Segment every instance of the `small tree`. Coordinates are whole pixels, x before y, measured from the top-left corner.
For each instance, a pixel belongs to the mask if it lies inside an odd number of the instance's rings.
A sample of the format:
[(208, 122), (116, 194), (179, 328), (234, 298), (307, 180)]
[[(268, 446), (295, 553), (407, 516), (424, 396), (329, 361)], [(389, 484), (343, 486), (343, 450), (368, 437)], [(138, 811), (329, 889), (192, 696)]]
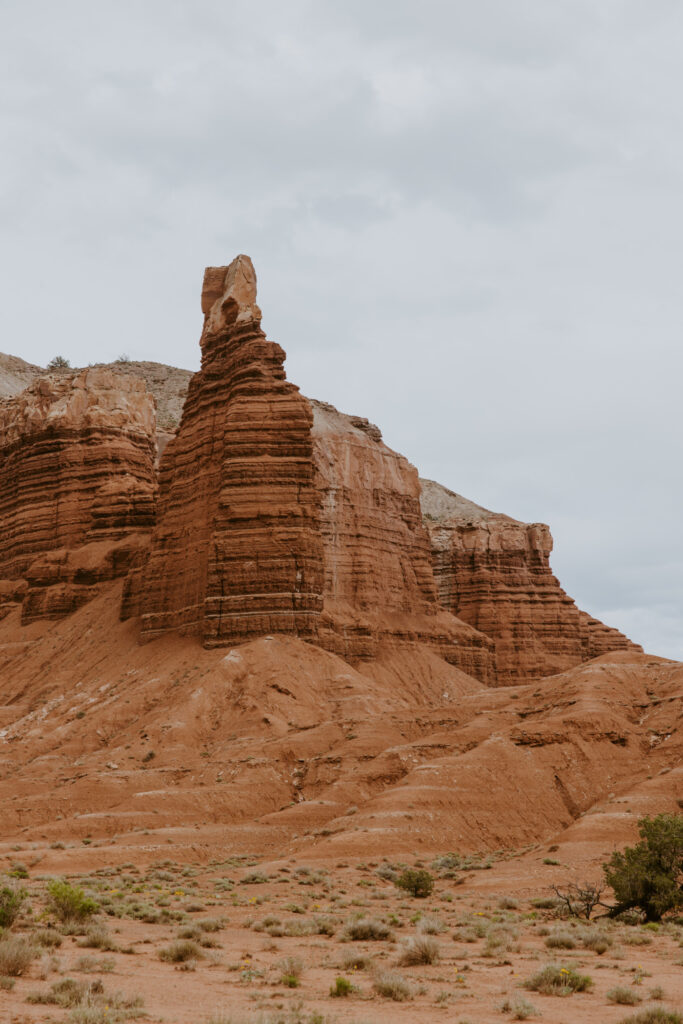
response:
[(48, 370), (57, 372), (61, 372), (70, 368), (70, 361), (61, 355), (57, 355), (51, 359), (47, 366)]
[(395, 881), (396, 886), (408, 892), (415, 897), (422, 898), (429, 896), (433, 890), (434, 882), (433, 877), (428, 871), (419, 869), (406, 869)]
[(612, 887), (617, 903), (611, 910), (612, 916), (635, 907), (641, 909), (648, 921), (657, 921), (668, 911), (683, 907), (683, 814), (661, 814), (653, 818), (645, 817), (639, 821), (640, 842), (633, 847), (627, 847), (621, 852), (615, 851), (609, 861), (603, 865), (606, 882)]

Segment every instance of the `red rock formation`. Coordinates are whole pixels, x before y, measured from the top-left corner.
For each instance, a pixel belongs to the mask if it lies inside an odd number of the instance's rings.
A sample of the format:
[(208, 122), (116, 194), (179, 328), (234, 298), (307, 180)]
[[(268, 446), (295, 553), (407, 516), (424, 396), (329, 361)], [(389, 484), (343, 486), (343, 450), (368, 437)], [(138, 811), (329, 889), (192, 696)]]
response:
[(148, 640), (172, 629), (200, 635), (207, 646), (227, 644), (276, 631), (307, 637), (315, 637), (322, 604), (322, 545), (319, 530), (319, 496), (314, 484), (311, 434), (312, 414), (309, 403), (285, 377), (283, 348), (267, 340), (260, 326), (261, 313), (256, 303), (256, 277), (249, 257), (239, 255), (229, 267), (207, 269), (201, 301), (205, 319), (201, 341), (202, 367), (192, 380), (178, 433), (168, 444), (161, 462), (159, 514), (148, 565), (128, 582), (121, 614), (142, 613), (142, 634)]
[(23, 601), (24, 622), (39, 617), (59, 617), (91, 598), (97, 583), (125, 573), (141, 543), (140, 536), (152, 527), (154, 515), (155, 418), (153, 401), (141, 381), (100, 369), (89, 369), (75, 376), (68, 374), (41, 378), (17, 396), (0, 403), (0, 580), (5, 580), (4, 593), (13, 597), (4, 603), (5, 613), (14, 601)]
[(423, 480), (421, 502), (425, 523), (430, 533), (435, 577), (441, 603), (459, 617), (495, 640), (495, 673), (499, 684), (561, 672), (579, 663), (608, 652), (625, 649), (641, 650), (623, 635), (579, 610), (552, 573), (549, 562), (552, 540), (548, 526), (539, 523), (528, 524), (488, 511), (432, 481)]
[(421, 641), (434, 646), (447, 661), (483, 680), (488, 680), (492, 664), (490, 639), (445, 612), (439, 605), (432, 567), (429, 536), (421, 519), (419, 474), (407, 459), (383, 444), (380, 430), (365, 419), (342, 414), (329, 404), (314, 401), (313, 454), (322, 499), (320, 520), (325, 562), (324, 614), (319, 641), (329, 649), (350, 658), (375, 656), (380, 641)]

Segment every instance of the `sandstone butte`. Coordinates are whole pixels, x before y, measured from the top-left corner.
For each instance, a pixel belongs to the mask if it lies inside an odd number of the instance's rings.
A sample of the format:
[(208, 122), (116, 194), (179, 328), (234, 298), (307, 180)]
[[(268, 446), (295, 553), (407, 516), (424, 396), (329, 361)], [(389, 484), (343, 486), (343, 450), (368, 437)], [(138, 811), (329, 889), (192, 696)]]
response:
[(682, 782), (680, 707), (683, 667), (645, 654), (625, 637), (579, 610), (551, 573), (549, 528), (493, 513), (420, 476), (408, 460), (386, 446), (376, 425), (305, 397), (285, 378), (283, 350), (262, 332), (254, 268), (242, 255), (230, 266), (207, 269), (202, 294), (201, 368), (197, 374), (134, 361), (50, 375), (13, 357), (0, 358), (0, 473), (0, 798), (4, 807), (2, 835), (95, 837), (106, 843), (122, 833), (128, 842), (154, 859), (171, 833), (180, 857), (198, 849), (314, 850), (319, 856), (424, 849), (520, 847), (565, 832), (594, 852), (610, 837), (633, 835), (633, 816), (582, 817), (617, 791), (635, 808), (671, 809)]

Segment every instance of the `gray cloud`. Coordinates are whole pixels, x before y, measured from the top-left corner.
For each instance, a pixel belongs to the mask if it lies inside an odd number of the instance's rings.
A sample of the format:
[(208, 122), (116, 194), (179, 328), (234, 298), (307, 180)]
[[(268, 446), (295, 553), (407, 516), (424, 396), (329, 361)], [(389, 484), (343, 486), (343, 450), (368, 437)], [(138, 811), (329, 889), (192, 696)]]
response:
[(674, 0), (558, 0), (494, 0), (290, 1), (155, 0), (107, 2), (26, 0), (0, 7), (0, 261), (5, 289), (0, 311), (0, 348), (43, 364), (59, 350), (77, 364), (127, 353), (196, 367), (201, 269), (247, 251), (257, 263), (266, 328), (289, 351), (288, 372), (305, 392), (373, 418), (422, 471), (490, 507), (551, 524), (556, 542), (553, 565), (569, 593), (655, 652), (683, 658), (680, 512), (681, 257), (683, 225), (679, 112), (682, 9)]

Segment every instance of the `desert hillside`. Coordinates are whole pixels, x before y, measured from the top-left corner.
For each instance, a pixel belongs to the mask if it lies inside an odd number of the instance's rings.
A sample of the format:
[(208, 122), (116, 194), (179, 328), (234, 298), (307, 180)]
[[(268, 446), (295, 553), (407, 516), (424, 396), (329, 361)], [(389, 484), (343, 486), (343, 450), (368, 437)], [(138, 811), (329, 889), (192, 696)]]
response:
[[(253, 265), (242, 255), (227, 267), (207, 268), (202, 294), (201, 368), (197, 373), (135, 360), (49, 372), (10, 355), (0, 357), (0, 854), (8, 878), (27, 876), (36, 907), (43, 906), (42, 876), (78, 875), (113, 916), (159, 925), (184, 921), (193, 941), (192, 910), (123, 912), (102, 880), (114, 872), (117, 887), (162, 891), (164, 909), (186, 892), (161, 886), (191, 876), (196, 905), (222, 908), (217, 869), (243, 875), (224, 881), (239, 920), (225, 941), (264, 964), (233, 997), (241, 1007), (253, 978), (274, 978), (273, 947), (252, 948), (256, 934), (309, 936), (273, 914), (259, 923), (234, 886), (289, 884), (292, 867), (311, 862), (318, 900), (331, 920), (320, 933), (329, 938), (341, 928), (330, 873), (391, 906), (377, 928), (404, 927), (409, 909), (392, 887), (397, 871), (408, 864), (435, 864), (443, 906), (431, 909), (456, 929), (448, 956), (460, 979), (467, 956), (456, 945), (486, 914), (507, 936), (490, 950), (499, 992), (507, 992), (517, 933), (537, 918), (514, 913), (520, 900), (546, 900), (550, 884), (596, 877), (606, 856), (634, 838), (639, 816), (680, 809), (683, 797), (683, 665), (648, 654), (618, 631), (580, 610), (552, 573), (550, 528), (495, 513), (420, 475), (410, 461), (386, 445), (376, 424), (303, 395), (284, 373), (285, 352), (263, 334)], [(190, 980), (191, 998), (175, 993), (143, 956), (134, 971), (160, 1018), (192, 1024), (195, 1005), (208, 1015), (207, 989)], [(371, 1020), (432, 1020), (425, 992), (403, 979), (417, 1016), (376, 1006)], [(327, 1018), (282, 1002), (284, 1016), (262, 1018), (273, 1024), (318, 1024)], [(325, 996), (329, 958), (319, 957), (312, 939), (307, 953), (316, 958), (317, 1000)], [(603, 1011), (588, 1002), (576, 1021), (619, 1021), (617, 1006)], [(126, 920), (124, 942), (160, 946)], [(494, 993), (485, 984), (477, 989), (486, 1021)], [(12, 1020), (42, 1021), (38, 1007), (23, 1018), (14, 993)], [(123, 971), (120, 944), (109, 938), (113, 970)], [(522, 960), (540, 956), (536, 932)], [(383, 994), (375, 988), (351, 987), (369, 999)], [(276, 889), (250, 899), (278, 903)], [(146, 880), (126, 882), (122, 865)]]

